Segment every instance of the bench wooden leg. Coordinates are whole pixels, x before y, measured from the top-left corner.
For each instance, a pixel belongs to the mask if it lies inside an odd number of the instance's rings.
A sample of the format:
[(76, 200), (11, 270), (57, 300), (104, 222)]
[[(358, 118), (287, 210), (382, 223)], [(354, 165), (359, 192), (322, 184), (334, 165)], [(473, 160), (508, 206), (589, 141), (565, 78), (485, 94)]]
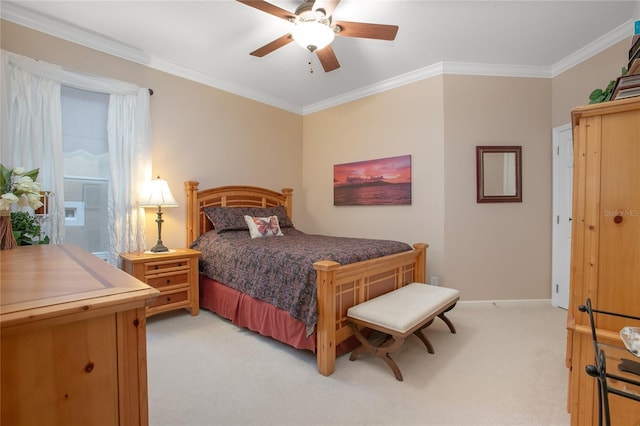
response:
[(450, 330), (452, 334), (456, 334), (456, 330), (455, 327), (449, 319), (443, 314), (438, 315), (438, 317), (444, 321)]
[(349, 358), (352, 362), (362, 353), (371, 353), (383, 359), (388, 366), (390, 367), (398, 381), (403, 381), (403, 377), (398, 366), (388, 354), (399, 348), (403, 344), (405, 339), (396, 336), (392, 336), (384, 341), (380, 346), (374, 346), (369, 341), (361, 332), (358, 326), (354, 324), (349, 324), (353, 330), (356, 337), (360, 342), (361, 346), (353, 350)]
[(445, 313), (449, 312), (451, 310), (455, 307), (456, 303), (454, 303), (443, 312), (437, 316), (442, 320), (443, 320), (450, 330), (452, 334), (456, 334), (456, 330), (454, 325), (453, 324), (445, 315)]
[[(435, 354), (434, 349), (432, 345), (426, 336), (421, 331), (430, 326), (433, 322), (433, 319), (426, 324), (422, 327), (413, 333), (423, 342), (427, 349), (430, 354)], [(445, 313), (451, 310), (456, 304), (450, 306), (446, 311), (438, 315), (441, 320), (445, 322), (449, 329), (452, 334), (456, 334), (456, 330), (453, 324), (445, 315)]]
[(417, 336), (423, 343), (425, 345), (427, 349), (430, 354), (435, 354), (434, 349), (432, 345), (428, 339), (421, 331), (429, 325), (426, 325), (420, 329), (416, 330), (413, 334)]
[[(443, 312), (438, 315), (438, 316), (441, 320), (445, 322), (449, 329), (452, 334), (456, 334), (456, 330), (454, 324), (444, 315), (448, 312), (454, 308), (456, 304), (455, 303), (450, 306)], [(432, 318), (425, 326), (421, 328), (421, 330), (429, 326), (433, 323), (433, 319)]]
[(403, 381), (403, 377), (401, 373), (399, 368), (395, 362), (388, 354), (383, 354), (385, 355), (381, 355), (382, 358), (392, 370), (394, 374), (396, 379), (399, 381)]

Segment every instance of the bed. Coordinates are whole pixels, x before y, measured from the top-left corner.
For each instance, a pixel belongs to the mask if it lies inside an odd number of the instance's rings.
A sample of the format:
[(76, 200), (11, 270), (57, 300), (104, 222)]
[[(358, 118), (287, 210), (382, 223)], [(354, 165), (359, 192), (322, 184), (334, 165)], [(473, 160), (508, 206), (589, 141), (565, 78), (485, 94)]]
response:
[[(334, 371), (336, 354), (350, 350), (349, 342), (353, 340), (353, 331), (347, 324), (346, 313), (349, 307), (413, 282), (425, 282), (427, 243), (416, 243), (392, 254), (348, 263), (335, 261), (336, 257), (327, 255), (309, 265), (309, 275), (314, 280), (309, 309), (314, 312), (312, 324), (303, 317), (295, 318), (288, 310), (225, 284), (223, 279), (212, 278), (208, 272), (206, 261), (201, 258), (200, 273), (200, 303), (202, 308), (212, 311), (242, 327), (250, 329), (300, 349), (307, 349), (316, 352), (318, 371), (327, 377)], [(287, 238), (293, 238), (296, 233), (304, 234), (293, 227), (292, 200), (293, 190), (286, 188), (279, 192), (253, 186), (226, 186), (199, 190), (197, 181), (186, 181), (185, 185), (187, 209), (186, 234), (188, 245), (198, 249), (205, 247), (205, 253), (222, 243), (220, 237), (235, 238), (232, 233), (223, 234), (216, 231), (210, 219), (211, 211), (232, 212), (226, 208), (235, 208), (233, 215), (243, 209), (264, 209), (277, 208), (284, 211), (286, 218), (279, 217), (281, 222), (291, 221), (288, 228), (281, 228)], [(288, 241), (283, 238), (259, 239), (274, 244)], [(242, 240), (243, 244), (250, 239), (247, 232)], [(252, 266), (245, 262), (241, 269)]]

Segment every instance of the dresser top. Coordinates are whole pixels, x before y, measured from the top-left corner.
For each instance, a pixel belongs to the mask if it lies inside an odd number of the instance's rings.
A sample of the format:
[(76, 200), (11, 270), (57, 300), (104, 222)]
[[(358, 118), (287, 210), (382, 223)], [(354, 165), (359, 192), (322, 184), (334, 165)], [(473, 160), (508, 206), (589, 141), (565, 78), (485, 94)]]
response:
[(144, 306), (149, 298), (151, 303), (159, 292), (144, 283), (73, 244), (53, 245), (23, 246), (12, 249), (0, 251), (0, 320), (2, 327), (19, 323), (37, 320), (68, 313), (78, 313), (108, 308), (125, 303)]

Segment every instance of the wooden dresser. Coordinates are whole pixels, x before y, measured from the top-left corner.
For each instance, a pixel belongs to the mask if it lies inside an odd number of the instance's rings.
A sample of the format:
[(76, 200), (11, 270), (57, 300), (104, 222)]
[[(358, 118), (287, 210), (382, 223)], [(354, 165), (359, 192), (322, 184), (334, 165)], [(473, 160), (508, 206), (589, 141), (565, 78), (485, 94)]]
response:
[(0, 251), (1, 271), (0, 281), (1, 363), (1, 424), (6, 425), (148, 425), (145, 305), (153, 303), (159, 292), (75, 245), (42, 245), (21, 247)]
[[(640, 317), (640, 97), (636, 97), (577, 108), (572, 113), (574, 158), (572, 237), (570, 299), (568, 311), (567, 364), (570, 370), (568, 407), (571, 414), (571, 424), (575, 426), (593, 425), (598, 423), (598, 396), (596, 380), (585, 372), (586, 364), (596, 364), (588, 314), (579, 312), (578, 307), (590, 298), (595, 309)], [(610, 394), (611, 425), (630, 426), (640, 425), (640, 402)], [(624, 326), (640, 326), (640, 321), (595, 314), (595, 320), (599, 342), (623, 346), (619, 333)], [(607, 372), (615, 373), (617, 362), (607, 366)], [(628, 352), (628, 358), (635, 357)]]

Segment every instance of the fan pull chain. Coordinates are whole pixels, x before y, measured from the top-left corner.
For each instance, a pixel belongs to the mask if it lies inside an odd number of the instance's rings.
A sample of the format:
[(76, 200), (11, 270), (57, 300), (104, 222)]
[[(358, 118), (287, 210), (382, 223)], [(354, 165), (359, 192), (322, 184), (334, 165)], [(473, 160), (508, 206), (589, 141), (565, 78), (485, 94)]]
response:
[(308, 56), (309, 60), (308, 58), (309, 72), (310, 74), (314, 74), (313, 61), (312, 54), (311, 52)]

